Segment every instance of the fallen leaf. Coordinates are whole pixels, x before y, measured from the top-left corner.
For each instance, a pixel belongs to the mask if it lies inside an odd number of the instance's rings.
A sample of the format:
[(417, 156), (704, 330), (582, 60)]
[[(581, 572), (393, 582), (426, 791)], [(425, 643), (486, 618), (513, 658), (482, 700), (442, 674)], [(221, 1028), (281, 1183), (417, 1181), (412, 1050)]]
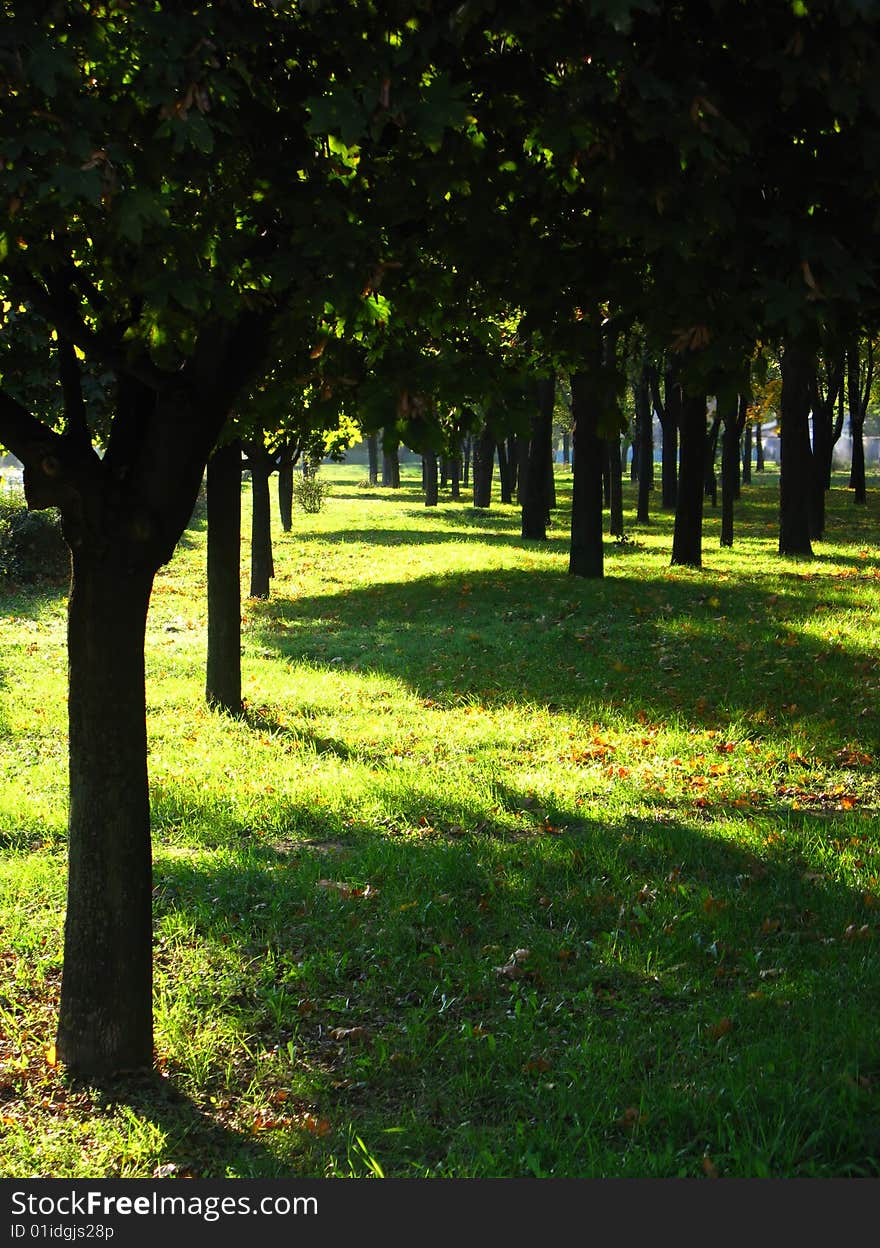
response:
[(329, 1030), (327, 1034), (332, 1039), (338, 1042), (347, 1042), (351, 1043), (364, 1042), (370, 1039), (371, 1034), (369, 1030), (362, 1026), (354, 1026), (352, 1027), (336, 1027)]

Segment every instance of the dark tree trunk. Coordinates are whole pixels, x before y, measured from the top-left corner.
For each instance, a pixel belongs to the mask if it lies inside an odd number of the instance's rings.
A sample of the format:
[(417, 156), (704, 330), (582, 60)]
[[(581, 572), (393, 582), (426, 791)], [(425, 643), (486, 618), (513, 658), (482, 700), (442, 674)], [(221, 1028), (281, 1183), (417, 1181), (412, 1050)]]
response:
[(562, 438), (562, 453), (563, 457), (562, 461), (564, 465), (569, 466), (571, 463), (571, 435), (568, 431), (563, 431)]
[(610, 446), (611, 444), (609, 439), (603, 439), (602, 454), (603, 505), (603, 508), (610, 510), (612, 497), (611, 480), (611, 467)]
[(742, 480), (743, 484), (751, 484), (752, 451), (753, 449), (753, 432), (751, 423), (746, 423), (743, 434), (742, 469)]
[(444, 491), (447, 487), (449, 482), (449, 468), (450, 462), (448, 456), (444, 455), (440, 459), (440, 472), (439, 489)]
[(497, 445), (501, 499), (502, 504), (511, 504), (513, 500), (513, 473), (510, 459), (508, 457), (506, 443), (502, 440)]
[(399, 441), (386, 430), (383, 435), (382, 444), (382, 487), (395, 489), (400, 487), (400, 477), (398, 453)]
[(850, 486), (854, 490), (853, 500), (856, 505), (865, 505), (867, 500), (866, 491), (865, 459), (863, 434), (864, 424), (864, 417), (855, 424), (851, 421), (852, 451)]
[(606, 440), (608, 463), (609, 495), (609, 532), (611, 536), (624, 537), (622, 482), (623, 468), (621, 449), (621, 438), (619, 434), (615, 434)]
[(291, 531), (292, 524), (293, 498), (294, 464), (290, 454), (283, 453), (278, 468), (278, 499), (279, 513), (282, 529), (286, 533)]
[(495, 451), (495, 437), (487, 425), (473, 438), (473, 505), (477, 508), (488, 508), (491, 503), (492, 486)]
[(637, 512), (638, 523), (650, 523), (649, 504), (650, 493), (653, 487), (653, 414), (650, 391), (648, 368), (646, 364), (641, 370), (639, 381), (635, 389), (636, 425), (638, 473)]
[(457, 451), (451, 458), (449, 466), (450, 472), (450, 496), (452, 500), (457, 501), (460, 499), (461, 486), (461, 458), (459, 452)]
[(124, 554), (115, 560), (84, 547), (74, 548), (68, 618), (70, 781), (68, 878), (63, 971), (57, 1043), (58, 1055), (72, 1074), (86, 1076), (147, 1068), (152, 1064), (152, 893), (144, 664), (145, 624), (154, 571), (133, 570)]
[(240, 573), (241, 509), (241, 445), (236, 441), (215, 451), (208, 463), (207, 472), (208, 531), (207, 536), (207, 590), (208, 624), (206, 677), (206, 699), (209, 705), (234, 715), (240, 714), (242, 707), (241, 684), (241, 596)]
[(373, 433), (366, 438), (368, 455), (368, 473), (370, 486), (376, 486), (379, 481), (379, 456), (377, 435)]
[(601, 578), (604, 573), (603, 550), (603, 441), (599, 435), (599, 413), (595, 395), (595, 381), (586, 371), (571, 375), (574, 454), (572, 473), (572, 502), (569, 574), (587, 578)]
[(709, 498), (713, 508), (717, 506), (717, 479), (715, 467), (718, 440), (721, 423), (721, 416), (716, 407), (716, 412), (706, 439), (706, 451), (704, 469), (704, 493)]
[(462, 445), (463, 459), (460, 486), (467, 489), (470, 484), (471, 463), (473, 439), (471, 435), (467, 435), (463, 438)]
[(849, 486), (854, 492), (854, 502), (858, 505), (865, 505), (867, 501), (863, 431), (873, 378), (874, 364), (873, 345), (869, 339), (864, 370), (862, 367), (858, 340), (848, 352), (847, 369), (847, 384), (852, 452)]
[(547, 378), (540, 378), (536, 384), (536, 412), (532, 419), (526, 474), (523, 493), (521, 537), (526, 540), (546, 540), (550, 506), (548, 471), (552, 474), (552, 425), (555, 388), (555, 375)]
[(734, 543), (734, 502), (738, 495), (739, 476), (740, 408), (738, 396), (718, 400), (721, 408), (722, 430), (721, 491), (722, 497), (720, 546), (725, 547), (732, 547)]
[(702, 528), (707, 436), (706, 419), (706, 395), (683, 395), (680, 414), (680, 460), (671, 564), (695, 567), (702, 567)]
[(658, 369), (653, 367), (647, 371), (653, 406), (657, 412), (662, 434), (661, 449), (661, 506), (664, 511), (675, 511), (677, 491), (678, 432), (681, 404), (681, 388), (674, 369), (667, 370), (664, 377), (664, 396), (661, 398)]
[(812, 430), (812, 454), (810, 492), (810, 534), (813, 539), (821, 539), (825, 530), (825, 494), (830, 484), (832, 455), (842, 424), (838, 425), (836, 418), (839, 396), (842, 391), (845, 360), (837, 360), (833, 366), (827, 363), (824, 371), (827, 378), (827, 389), (822, 390), (818, 368), (812, 380), (811, 387)]
[(248, 446), (248, 461), (250, 465), (252, 490), (251, 563), (250, 598), (268, 598), (270, 594), (270, 581), (274, 574), (274, 567), (272, 549), (269, 479), (273, 468), (271, 457), (259, 446)]
[(518, 434), (515, 439), (516, 445), (516, 471), (517, 475), (516, 488), (516, 503), (522, 507), (525, 499), (525, 492), (528, 473), (529, 439)]
[(425, 506), (430, 507), (438, 506), (438, 460), (435, 452), (429, 451), (422, 458), (425, 499)]
[(815, 358), (814, 353), (802, 339), (791, 338), (784, 345), (782, 356), (782, 383), (780, 425), (780, 509), (779, 554), (784, 555), (813, 556), (810, 535), (810, 487), (812, 464), (809, 427), (810, 395)]
[(764, 472), (765, 468), (762, 434), (762, 428), (760, 420), (755, 425), (754, 429), (755, 439), (755, 471), (760, 473)]

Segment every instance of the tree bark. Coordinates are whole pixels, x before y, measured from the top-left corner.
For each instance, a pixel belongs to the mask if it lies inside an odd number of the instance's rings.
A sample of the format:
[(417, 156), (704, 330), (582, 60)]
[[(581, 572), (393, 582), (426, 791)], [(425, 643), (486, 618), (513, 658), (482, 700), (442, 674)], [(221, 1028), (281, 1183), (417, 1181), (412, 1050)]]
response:
[(596, 378), (592, 378), (594, 390), (590, 390), (591, 377), (585, 370), (571, 375), (574, 455), (572, 469), (572, 502), (569, 574), (587, 578), (601, 578), (604, 574), (603, 543), (603, 501), (602, 440), (599, 434), (599, 413), (595, 395)]
[(706, 418), (706, 395), (686, 395), (682, 399), (680, 418), (680, 460), (671, 564), (697, 568), (702, 567), (702, 529), (707, 437)]
[(208, 463), (207, 472), (208, 531), (207, 536), (207, 589), (208, 623), (206, 676), (206, 699), (209, 705), (233, 715), (240, 715), (242, 707), (241, 680), (241, 594), (240, 571), (241, 515), (241, 444), (235, 441), (215, 451)]
[(552, 425), (555, 390), (555, 375), (547, 378), (540, 378), (536, 384), (536, 411), (532, 421), (528, 450), (528, 459), (523, 494), (521, 535), (523, 539), (545, 541), (547, 535), (546, 531), (551, 501), (550, 496), (548, 472), (552, 474)]
[(637, 503), (637, 519), (639, 523), (650, 524), (649, 501), (654, 479), (653, 464), (653, 412), (650, 391), (648, 365), (643, 365), (635, 391), (638, 478)]
[(780, 508), (779, 555), (813, 556), (810, 534), (810, 485), (812, 465), (809, 425), (811, 383), (815, 360), (814, 352), (803, 339), (791, 338), (784, 345), (782, 356), (782, 383), (780, 425)]
[(274, 566), (272, 550), (269, 479), (273, 468), (271, 458), (264, 448), (251, 443), (248, 447), (248, 460), (251, 474), (252, 492), (251, 560), (250, 598), (268, 598), (270, 594), (270, 581), (274, 574)]
[(681, 388), (673, 368), (666, 371), (664, 378), (664, 394), (661, 398), (658, 369), (652, 367), (648, 374), (653, 405), (657, 412), (662, 434), (661, 449), (661, 508), (665, 511), (675, 511), (677, 497), (678, 432), (681, 404)]
[(422, 458), (424, 483), (425, 503), (426, 507), (433, 507), (438, 505), (439, 498), (438, 485), (438, 460), (435, 452), (429, 451)]
[(508, 457), (505, 440), (500, 440), (497, 445), (497, 453), (502, 504), (511, 504), (513, 500), (513, 473), (511, 469), (511, 463)]
[(278, 466), (278, 497), (279, 515), (283, 531), (286, 533), (291, 531), (293, 506), (293, 482), (294, 466), (292, 458), (287, 454), (283, 454)]
[(400, 487), (400, 475), (398, 453), (399, 441), (386, 430), (383, 434), (382, 445), (382, 487), (395, 489)]
[(734, 503), (738, 494), (740, 427), (739, 423), (740, 407), (738, 396), (729, 396), (723, 400), (719, 398), (721, 408), (722, 430), (721, 493), (721, 523), (720, 546), (725, 547), (732, 547), (734, 543)]
[(379, 479), (379, 466), (378, 443), (377, 435), (373, 433), (366, 438), (368, 455), (368, 477), (370, 486), (377, 486)]
[(101, 557), (85, 546), (73, 549), (68, 622), (70, 767), (69, 862), (62, 985), (57, 1041), (58, 1055), (72, 1074), (86, 1076), (147, 1068), (152, 1064), (152, 893), (144, 664), (145, 624), (154, 571), (130, 567), (126, 558)]
[(755, 425), (754, 429), (755, 439), (755, 471), (761, 473), (765, 471), (765, 464), (762, 435), (762, 429), (760, 419)]
[(495, 451), (495, 437), (489, 426), (484, 426), (473, 438), (473, 463), (472, 468), (473, 490), (473, 504), (475, 508), (488, 508), (491, 504), (492, 486)]
[(751, 484), (752, 448), (753, 450), (753, 432), (751, 422), (745, 424), (743, 433), (742, 452), (742, 484)]
[(614, 434), (606, 440), (608, 467), (609, 495), (609, 531), (610, 535), (622, 538), (624, 534), (622, 485), (623, 466), (621, 448), (621, 438), (619, 434)]

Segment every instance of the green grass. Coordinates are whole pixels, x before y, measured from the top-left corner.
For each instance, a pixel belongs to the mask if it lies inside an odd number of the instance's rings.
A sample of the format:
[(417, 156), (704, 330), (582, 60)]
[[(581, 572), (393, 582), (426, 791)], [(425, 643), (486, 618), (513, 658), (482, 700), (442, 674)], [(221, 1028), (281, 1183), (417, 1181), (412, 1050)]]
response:
[(521, 543), (515, 507), (422, 506), (412, 469), (398, 493), (362, 488), (362, 470), (345, 466), (324, 470), (334, 489), (321, 514), (296, 513), (292, 533), (278, 534), (272, 599), (244, 602), (245, 719), (235, 722), (204, 707), (205, 525), (198, 517), (157, 582), (148, 626), (147, 671), (155, 853), (156, 1076), (96, 1089), (75, 1084), (47, 1060), (57, 1006), (64, 899), (66, 787), (64, 585), (0, 588), (0, 958), (0, 1175), (151, 1176), (162, 1166), (194, 1176), (855, 1176), (880, 1174), (880, 859), (878, 855), (878, 495), (873, 479), (867, 509), (855, 508), (840, 479), (830, 494), (828, 535), (811, 563), (776, 556), (776, 478), (757, 479), (738, 506), (736, 547), (720, 550), (718, 513), (707, 512), (702, 572), (669, 567), (670, 517), (635, 526), (629, 497), (627, 543), (609, 542), (603, 583), (567, 576), (568, 477), (559, 470), (560, 506), (547, 544)]

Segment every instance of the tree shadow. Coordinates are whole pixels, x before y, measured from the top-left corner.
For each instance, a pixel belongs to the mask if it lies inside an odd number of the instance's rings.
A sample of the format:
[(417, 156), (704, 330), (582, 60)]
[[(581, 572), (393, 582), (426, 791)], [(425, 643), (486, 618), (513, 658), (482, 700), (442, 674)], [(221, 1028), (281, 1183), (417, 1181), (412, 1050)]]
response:
[(656, 723), (670, 717), (694, 727), (723, 727), (733, 720), (750, 720), (758, 728), (782, 720), (816, 726), (841, 739), (855, 735), (871, 750), (880, 743), (876, 690), (877, 657), (867, 645), (816, 631), (824, 607), (851, 599), (855, 585), (830, 573), (792, 573), (759, 583), (726, 583), (712, 591), (693, 578), (615, 576), (591, 582), (539, 569), (480, 571), (419, 578), (327, 594), (253, 604), (253, 640), (291, 662), (303, 661), (398, 678), (416, 695), (444, 707), (474, 697), (487, 704), (534, 703), (589, 715), (608, 703)]

